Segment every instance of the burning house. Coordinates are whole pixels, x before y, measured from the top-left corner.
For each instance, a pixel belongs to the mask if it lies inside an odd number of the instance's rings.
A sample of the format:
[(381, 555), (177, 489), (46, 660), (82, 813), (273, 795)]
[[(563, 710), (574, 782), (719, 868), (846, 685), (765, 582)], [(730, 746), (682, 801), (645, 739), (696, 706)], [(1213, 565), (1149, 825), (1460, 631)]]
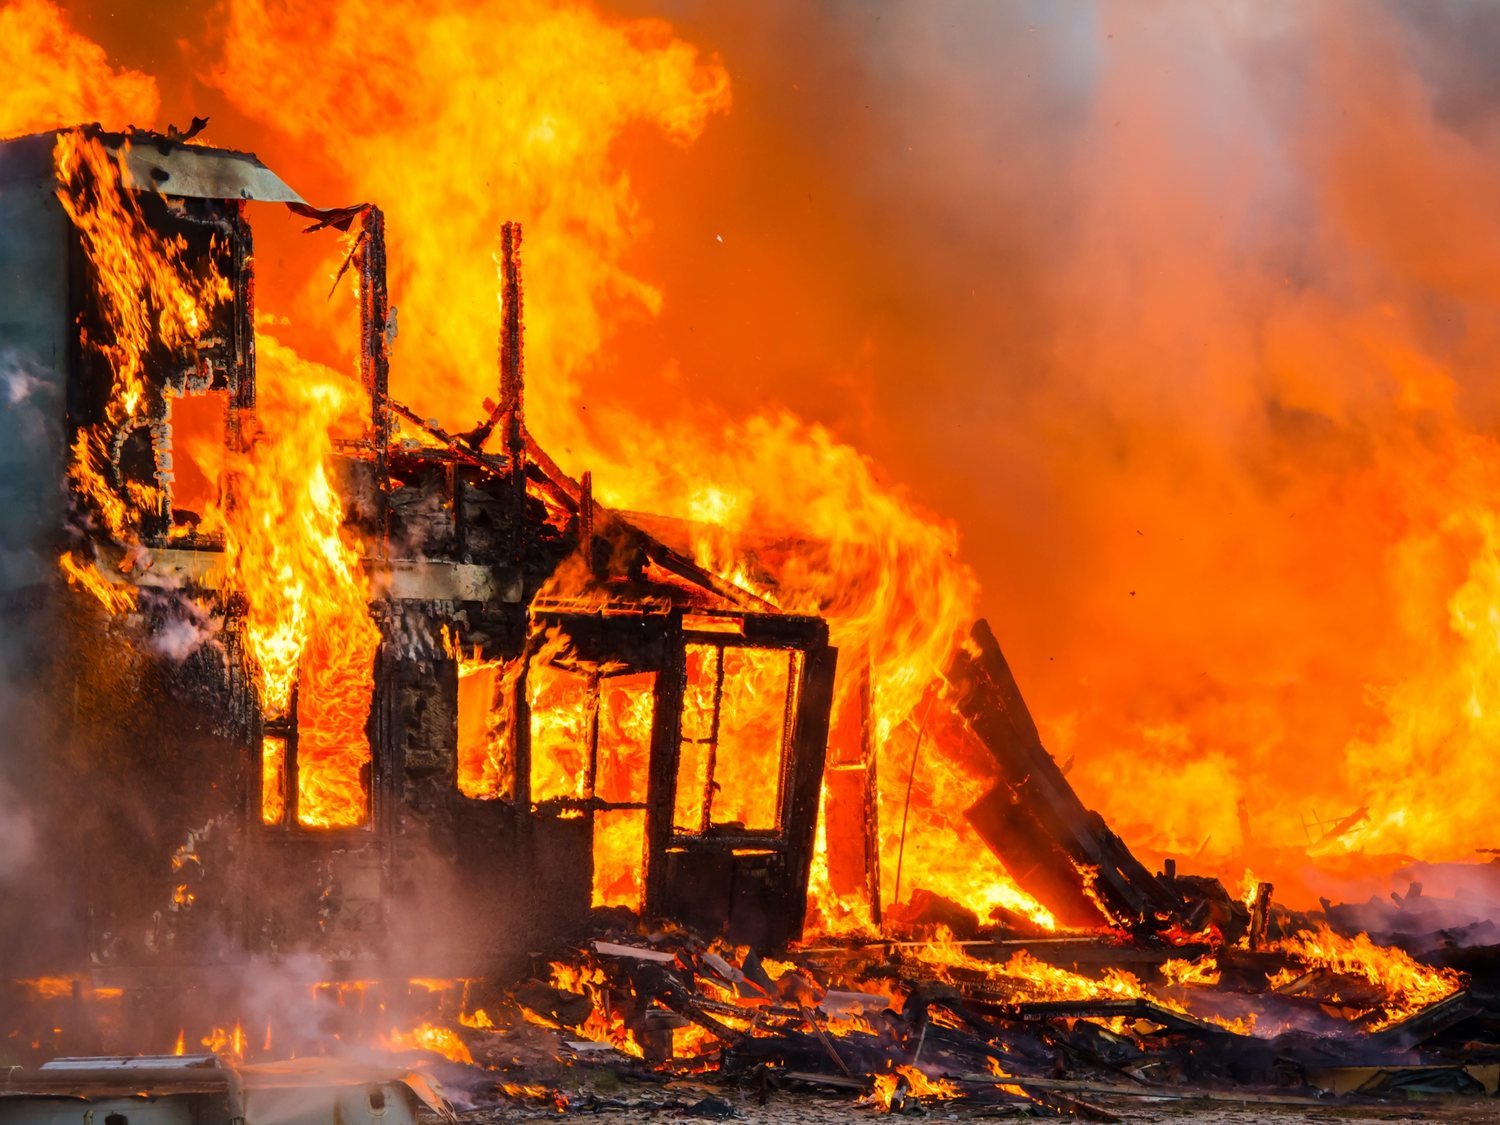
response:
[[(1273, 904), (1271, 885), (1250, 875), (1237, 895), (1212, 878), (1148, 869), (1079, 797), (1045, 744), (989, 625), (927, 629), (933, 652), (903, 653), (901, 706), (875, 707), (876, 630), (779, 607), (773, 583), (705, 565), (685, 520), (614, 510), (552, 460), (526, 427), (520, 227), (506, 224), (499, 244), (499, 368), (475, 426), (455, 433), (394, 396), (389, 373), (400, 324), (388, 292), (385, 218), (377, 205), (315, 209), (256, 157), (167, 135), (87, 126), (0, 142), (0, 662), (26, 698), (9, 702), (12, 784), (52, 862), (5, 921), (11, 978), (0, 990), (30, 1021), (9, 1036), (33, 1053), (176, 1047), (177, 1059), (65, 1060), (9, 1078), (0, 1112), (41, 1113), (59, 1096), (117, 1109), (148, 1073), (162, 1096), (208, 1099), (217, 1118), (302, 1082), (301, 1067), (278, 1064), (245, 1082), (189, 1042), (231, 1059), (287, 1058), (372, 1042), (502, 1071), (546, 1034), (545, 1065), (604, 1051), (623, 1068), (714, 1067), (722, 1079), (866, 1093), (883, 1107), (968, 1094), (1058, 1114), (1098, 1116), (1064, 1075), (1123, 1074), (1154, 1091), (1175, 1080), (1365, 1090), (1422, 1080), (1493, 1092), (1498, 1075), (1466, 1056), (1492, 1030), (1489, 1000), (1468, 984), (1494, 966), (1447, 932), (1376, 943), (1365, 931), (1406, 922), (1378, 904), (1303, 916)], [(338, 249), (332, 285), (354, 291), (356, 374), (309, 361), (260, 328), (251, 218), (283, 205)], [(337, 1113), (382, 1117), (387, 1096), (444, 1110), (447, 1104), (361, 1071), (338, 1080)], [(817, 545), (773, 537), (738, 544), (748, 558), (813, 553)], [(560, 1091), (507, 1081), (498, 1090), (564, 1107)], [(1394, 914), (1422, 914), (1416, 886)]]
[[(47, 669), (34, 704), (49, 743), (29, 762), (37, 787), (91, 780), (95, 794), (66, 832), (80, 877), (73, 909), (87, 956), (102, 970), (306, 951), (375, 971), (469, 972), (506, 962), (544, 937), (584, 931), (593, 911), (619, 908), (775, 946), (798, 934), (804, 916), (836, 658), (823, 620), (786, 613), (718, 578), (592, 498), (590, 479), (571, 480), (528, 435), (523, 416), (520, 229), (505, 228), (499, 390), (481, 427), (450, 435), (390, 397), (387, 374), (397, 315), (387, 304), (383, 215), (374, 205), (319, 214), (255, 157), (150, 134), (108, 134), (94, 128), (24, 137), (0, 147), (0, 353), (26, 358), (29, 408), (4, 411), (9, 549), (2, 602), (14, 659)], [(285, 358), (257, 351), (252, 213), (270, 204), (290, 206), (347, 239), (347, 283), (358, 285), (360, 378), (369, 411), (319, 461), (316, 448), (294, 447), (295, 465), (253, 459), (322, 404), (268, 417), (256, 368)]]

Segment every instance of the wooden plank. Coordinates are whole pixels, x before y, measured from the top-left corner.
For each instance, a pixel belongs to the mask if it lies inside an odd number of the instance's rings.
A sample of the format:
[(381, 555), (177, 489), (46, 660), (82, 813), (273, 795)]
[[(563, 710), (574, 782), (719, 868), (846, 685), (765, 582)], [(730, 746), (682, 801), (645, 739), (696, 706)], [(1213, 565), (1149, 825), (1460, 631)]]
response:
[[(1003, 842), (1001, 857), (1012, 870), (1028, 870), (1051, 887), (1072, 886), (1075, 890), (1068, 905), (1075, 905), (1078, 895), (1097, 900), (1106, 921), (1118, 924), (1155, 924), (1157, 915), (1176, 916), (1180, 901), (1140, 863), (1097, 813), (1085, 808), (1046, 748), (1003, 653), (986, 621), (975, 623), (968, 640), (958, 648), (944, 676), (952, 689), (953, 705), (970, 732), (990, 751), (999, 768), (999, 786), (970, 815), (989, 825), (988, 843)], [(1018, 830), (1002, 812), (1001, 805), (1027, 821), (1028, 831)], [(1092, 895), (1085, 886), (1084, 869), (1094, 870)]]

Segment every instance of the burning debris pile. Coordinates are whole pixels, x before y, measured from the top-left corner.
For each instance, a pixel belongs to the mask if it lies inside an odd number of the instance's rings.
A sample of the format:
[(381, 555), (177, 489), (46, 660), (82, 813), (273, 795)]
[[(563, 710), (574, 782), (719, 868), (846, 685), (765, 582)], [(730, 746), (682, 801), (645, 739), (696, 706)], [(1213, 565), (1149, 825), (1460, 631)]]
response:
[[(286, 1054), (335, 1052), (434, 1077), (464, 1109), (518, 1103), (552, 1112), (669, 1109), (726, 1117), (739, 1101), (808, 1096), (883, 1112), (909, 1112), (941, 1102), (979, 1109), (1113, 1121), (1141, 1098), (1302, 1106), (1339, 1096), (1360, 1103), (1444, 1094), (1494, 1095), (1500, 1075), (1500, 1026), (1479, 979), (1333, 930), (1328, 923), (1276, 911), (1261, 939), (1138, 940), (1119, 932), (961, 942), (941, 931), (930, 941), (814, 944), (776, 957), (683, 930), (626, 931), (535, 960), (536, 974), (517, 982), (488, 979), (314, 982), (297, 1001), (284, 990), (263, 1025), (216, 1028), (200, 1042), (255, 1075)], [(76, 983), (31, 981), (42, 1019), (67, 1018), (120, 997), (85, 997)], [(31, 1096), (50, 1079), (40, 1071), (12, 1076), (13, 1097)], [(1484, 976), (1491, 990), (1497, 978), (1493, 949)], [(1253, 905), (1230, 911), (1247, 928)], [(180, 1032), (175, 1050), (182, 1057), (190, 1041)]]
[[(316, 210), (252, 156), (167, 136), (81, 127), (0, 145), (0, 275), (17, 296), (0, 328), (0, 354), (25, 355), (34, 389), (3, 412), (19, 493), (9, 535), (38, 566), (5, 569), (0, 618), (37, 700), (22, 783), (71, 879), (44, 888), (65, 939), (18, 944), (5, 1009), (18, 1013), (7, 1041), (18, 1065), (58, 1054), (209, 1050), (242, 1063), (346, 1052), (437, 1053), (456, 1091), (579, 1106), (579, 1075), (604, 1069), (652, 1084), (683, 1074), (728, 1088), (826, 1090), (893, 1111), (942, 1099), (1108, 1119), (1093, 1097), (1247, 1087), (1293, 1095), (1495, 1090), (1494, 944), (1483, 919), (1423, 929), (1420, 889), (1396, 905), (1290, 913), (1253, 877), (1235, 894), (1215, 879), (1145, 867), (1076, 793), (1044, 745), (993, 632), (955, 595), (924, 608), (874, 566), (861, 598), (811, 579), (822, 545), (768, 534), (727, 543), (708, 511), (696, 521), (613, 511), (550, 458), (526, 427), (519, 226), (505, 227), (500, 256), (501, 329), (496, 393), (473, 428), (456, 434), (393, 396), (385, 218), (375, 205)], [(283, 202), (319, 237), (341, 237), (334, 278), (357, 306), (358, 379), (300, 357), (258, 319), (250, 207)], [(55, 1088), (40, 1070), (12, 1077), (12, 1093)], [(82, 813), (62, 796), (85, 787), (96, 796)]]
[[(580, 956), (550, 963), (546, 980), (530, 980), (484, 1011), (458, 1015), (465, 1058), (501, 1069), (527, 1065), (515, 1045), (518, 1022), (560, 1028), (564, 1057), (597, 1060), (603, 1047), (639, 1061), (611, 1064), (639, 1076), (677, 1074), (750, 1090), (805, 1088), (853, 1098), (894, 1112), (917, 1102), (1005, 1103), (1064, 1115), (1111, 1119), (1090, 1097), (1212, 1096), (1211, 1090), (1258, 1088), (1266, 1102), (1356, 1092), (1369, 1096), (1421, 1089), (1495, 1093), (1494, 1038), (1482, 1030), (1490, 1023), (1463, 975), (1322, 927), (1315, 934), (1278, 940), (1255, 952), (1240, 946), (1130, 942), (1124, 938), (956, 943), (950, 939), (804, 949), (783, 960), (678, 933), (642, 943), (596, 941)], [(564, 1075), (548, 1097), (560, 1102), (577, 1080)]]

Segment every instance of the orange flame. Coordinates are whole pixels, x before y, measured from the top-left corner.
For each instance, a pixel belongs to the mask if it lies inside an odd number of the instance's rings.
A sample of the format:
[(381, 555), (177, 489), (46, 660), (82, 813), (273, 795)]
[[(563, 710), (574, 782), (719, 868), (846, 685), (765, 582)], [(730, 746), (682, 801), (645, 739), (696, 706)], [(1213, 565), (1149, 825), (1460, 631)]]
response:
[(459, 682), (458, 689), (457, 785), (461, 793), (473, 799), (506, 799), (513, 795), (515, 709), (512, 702), (524, 661), (482, 660), (476, 652), (468, 654), (460, 652), (457, 657)]
[(1244, 873), (1241, 885), (1241, 901), (1246, 908), (1253, 911), (1255, 903), (1258, 897), (1260, 881), (1253, 871), (1247, 868)]
[(584, 675), (558, 663), (571, 652), (567, 636), (558, 628), (549, 628), (541, 636), (541, 644), (532, 657), (527, 674), (527, 695), (531, 713), (532, 766), (531, 771), (531, 800), (536, 804), (559, 799), (582, 799), (588, 796), (591, 698)]
[[(727, 74), (657, 20), (610, 20), (584, 4), (531, 0), (468, 0), (446, 7), (440, 20), (416, 0), (374, 5), (361, 0), (238, 0), (225, 11), (223, 54), (211, 80), (242, 113), (295, 140), (289, 152), (334, 134), (341, 138), (310, 188), (326, 198), (374, 199), (384, 207), (399, 256), (392, 254), (402, 321), (422, 325), (421, 333), (403, 337), (392, 376), (397, 395), (426, 416), (467, 421), (493, 389), (494, 268), (490, 253), (505, 219), (526, 225), (528, 369), (534, 385), (550, 388), (527, 404), (534, 430), (550, 436), (557, 421), (576, 426), (577, 371), (599, 355), (611, 313), (657, 308), (662, 295), (628, 270), (623, 258), (644, 224), (630, 179), (619, 165), (618, 145), (626, 130), (650, 131), (686, 144), (729, 102)], [(423, 153), (446, 174), (434, 177), (394, 152)], [(504, 44), (503, 51), (474, 51), (475, 43)], [(332, 324), (321, 323), (325, 339), (337, 335)], [(322, 315), (312, 306), (303, 310), (304, 320)]]
[(105, 579), (94, 566), (80, 563), (71, 552), (66, 552), (59, 558), (59, 565), (69, 585), (89, 593), (110, 613), (117, 614), (131, 612), (137, 607), (138, 593), (134, 586), (112, 583)]
[[(490, 335), (474, 328), (493, 321), (493, 268), (486, 254), (454, 255), (453, 247), (489, 244), (502, 218), (519, 218), (529, 229), (529, 368), (549, 393), (530, 402), (529, 424), (544, 440), (571, 446), (597, 465), (601, 499), (627, 507), (664, 507), (713, 527), (691, 545), (703, 562), (792, 611), (826, 613), (842, 651), (869, 655), (874, 747), (882, 759), (880, 857), (888, 881), (903, 847), (925, 888), (987, 908), (1003, 905), (1051, 924), (1045, 907), (1020, 890), (953, 810), (968, 806), (988, 784), (937, 739), (916, 777), (908, 833), (893, 800), (906, 763), (891, 738), (937, 674), (978, 599), (973, 576), (956, 560), (957, 532), (883, 485), (869, 460), (825, 430), (781, 413), (730, 426), (611, 426), (607, 445), (582, 425), (576, 406), (581, 375), (601, 352), (607, 323), (624, 307), (656, 309), (662, 296), (622, 265), (641, 224), (629, 179), (617, 169), (617, 142), (629, 127), (644, 123), (685, 144), (729, 104), (727, 74), (657, 21), (609, 21), (581, 5), (464, 3), (447, 16), (440, 34), (412, 3), (269, 4), (239, 0), (227, 9), (223, 60), (211, 79), (246, 116), (270, 121), (296, 139), (339, 133), (325, 195), (380, 199), (402, 250), (392, 274), (404, 315), (424, 325), (395, 358), (394, 387), (424, 413), (467, 419), (491, 388)], [(267, 713), (281, 717), (301, 668), (298, 762), (340, 780), (336, 793), (300, 792), (298, 816), (308, 823), (357, 824), (364, 814), (358, 776), (368, 752), (360, 731), (369, 702), (358, 685), (374, 644), (350, 561), (336, 549), (336, 522), (316, 498), (317, 528), (305, 535), (289, 502), (272, 518), (312, 544), (289, 566), (274, 548), (229, 549), (252, 609), (248, 640)], [(778, 794), (731, 776), (742, 757), (726, 751), (715, 820), (773, 826)], [(493, 796), (504, 764), (488, 731), (482, 753), (469, 741), (460, 783), (471, 796)], [(306, 570), (329, 570), (349, 637), (327, 637), (307, 599)], [(297, 302), (300, 332), (324, 345), (336, 335), (318, 302)], [(455, 46), (479, 35), (508, 43), (505, 68), (489, 67)], [(419, 148), (453, 173), (434, 178), (389, 153)], [(567, 795), (576, 772), (533, 779), (533, 799)], [(242, 505), (226, 514), (263, 511), (253, 472), (239, 465)], [(737, 699), (730, 698), (728, 738), (775, 738), (761, 719), (737, 732)], [(325, 44), (360, 43), (360, 50), (306, 50), (311, 37)], [(767, 530), (797, 545), (785, 552), (764, 541)], [(332, 91), (358, 87), (371, 96), (350, 101)], [(230, 539), (253, 542), (256, 528), (240, 527)], [(545, 731), (536, 761), (550, 761)], [(838, 694), (851, 692), (854, 678), (845, 673)]]
[(41, 977), (16, 980), (16, 984), (24, 988), (34, 997), (41, 1000), (53, 1000), (72, 996), (75, 980), (70, 977)]
[(1221, 974), (1216, 961), (1209, 956), (1191, 961), (1180, 958), (1172, 958), (1165, 961), (1160, 968), (1161, 976), (1170, 984), (1180, 986), (1212, 986), (1219, 982)]
[(393, 1030), (386, 1036), (385, 1045), (388, 1049), (402, 1051), (425, 1051), (437, 1054), (454, 1062), (472, 1065), (475, 1061), (468, 1047), (453, 1029), (425, 1021), (408, 1031)]
[(145, 391), (145, 366), (148, 350), (159, 344), (175, 350), (190, 346), (209, 324), (214, 310), (233, 297), (230, 284), (210, 259), (191, 268), (184, 262), (185, 239), (164, 236), (148, 225), (135, 196), (122, 188), (120, 166), (100, 141), (77, 130), (58, 133), (54, 150), (58, 200), (78, 232), (92, 270), (105, 332), (97, 339), (84, 332), (83, 344), (103, 357), (112, 372), (112, 388), (103, 422), (77, 433), (69, 475), (78, 491), (89, 498), (116, 541), (133, 540), (136, 510), (159, 507), (164, 495), (158, 487), (135, 484), (127, 492), (128, 505), (109, 484), (110, 464), (106, 450), (114, 436), (138, 414)]
[(93, 120), (149, 124), (158, 111), (159, 99), (155, 79), (134, 70), (112, 68), (102, 47), (73, 31), (64, 12), (46, 0), (13, 0), (0, 8), (0, 72), (7, 76), (5, 97), (0, 100), (0, 138)]
[[(1383, 992), (1382, 1015), (1369, 1026), (1372, 1031), (1379, 1030), (1459, 991), (1464, 985), (1464, 976), (1453, 970), (1420, 964), (1404, 951), (1378, 945), (1365, 933), (1348, 939), (1336, 933), (1325, 924), (1320, 924), (1316, 931), (1297, 935), (1278, 943), (1278, 948), (1309, 965), (1365, 980)], [(1286, 974), (1296, 976), (1296, 970), (1285, 970)]]
[(287, 742), (284, 737), (273, 735), (264, 735), (262, 749), (262, 802), (262, 823), (269, 825), (280, 825), (285, 817), (285, 775)]
[(236, 1061), (241, 1061), (245, 1058), (247, 1039), (240, 1024), (236, 1022), (232, 1029), (215, 1027), (208, 1036), (202, 1038), (201, 1043), (215, 1054), (228, 1057)]
[(543, 1085), (505, 1082), (496, 1087), (502, 1094), (514, 1100), (537, 1102), (553, 1105), (560, 1113), (569, 1104), (567, 1096), (562, 1092)]
[(789, 704), (801, 658), (787, 651), (689, 643), (686, 650), (687, 674), (683, 704), (681, 759), (674, 820), (680, 830), (696, 834), (712, 826), (739, 825), (748, 830), (774, 830), (780, 826), (780, 762)]
[(552, 962), (550, 982), (554, 988), (587, 996), (592, 1002), (592, 1009), (584, 1024), (574, 1030), (585, 1039), (595, 1042), (607, 1043), (623, 1053), (642, 1058), (644, 1052), (624, 1023), (623, 1015), (612, 1009), (609, 1003), (607, 978), (603, 970), (597, 967), (575, 966), (562, 962)]
[[(618, 804), (644, 804), (647, 794), (647, 777), (654, 712), (654, 673), (607, 677), (601, 682), (597, 704), (597, 773), (594, 794), (599, 800)], [(644, 808), (601, 810), (595, 813), (593, 856), (592, 906), (621, 906), (637, 911), (642, 910), (644, 895), (646, 812)]]
[(1149, 999), (1180, 1012), (1184, 1010), (1180, 1004), (1151, 994), (1133, 973), (1110, 967), (1097, 979), (1043, 962), (1024, 950), (1018, 951), (1003, 964), (976, 958), (945, 934), (944, 939), (920, 947), (912, 953), (926, 966), (936, 970), (944, 979), (955, 980), (952, 970), (982, 977), (1010, 991), (1019, 1000), (1078, 1000)]
[(963, 1096), (961, 1090), (953, 1083), (945, 1079), (930, 1077), (915, 1066), (899, 1065), (892, 1072), (873, 1075), (873, 1087), (869, 1103), (884, 1112), (891, 1112), (899, 1090), (904, 1088), (910, 1097), (937, 1100), (952, 1100)]
[(211, 507), (203, 523), (225, 533), (227, 575), (245, 594), (244, 642), (252, 661), (263, 710), (271, 718), (286, 717), (296, 688), (297, 821), (311, 828), (361, 825), (369, 813), (364, 770), (371, 757), (366, 727), (373, 695), (373, 664), (381, 636), (369, 612), (369, 582), (361, 564), (361, 550), (343, 528), (343, 507), (330, 475), (333, 433), (340, 424), (359, 426), (367, 399), (351, 380), (296, 356), (272, 337), (258, 334), (257, 435), (246, 452), (227, 457), (231, 483), (227, 505)]
[[(528, 425), (549, 448), (571, 447), (592, 468), (600, 500), (620, 508), (662, 510), (699, 521), (690, 546), (704, 564), (787, 609), (829, 615), (842, 652), (868, 652), (872, 666), (874, 734), (879, 753), (946, 662), (956, 635), (973, 615), (978, 595), (972, 574), (956, 561), (957, 533), (882, 484), (869, 460), (825, 430), (781, 413), (730, 426), (610, 417), (595, 430), (585, 423), (610, 411), (595, 401), (588, 416), (576, 409), (582, 378), (600, 354), (606, 323), (625, 306), (656, 308), (661, 296), (622, 266), (639, 226), (629, 180), (616, 171), (616, 143), (628, 125), (643, 123), (686, 143), (729, 101), (727, 75), (656, 21), (611, 22), (575, 5), (463, 3), (436, 33), (411, 3), (371, 9), (356, 0), (282, 6), (242, 0), (230, 8), (224, 62), (214, 80), (239, 109), (301, 139), (339, 133), (334, 195), (379, 199), (401, 248), (394, 279), (403, 313), (424, 326), (420, 337), (404, 338), (391, 375), (397, 393), (422, 412), (467, 422), (493, 386), (490, 338), (474, 326), (494, 322), (492, 267), (487, 255), (456, 255), (453, 247), (490, 245), (503, 218), (520, 219), (528, 229), (528, 367), (535, 386), (548, 388), (528, 400)], [(908, 848), (950, 853), (951, 875), (930, 869), (923, 854), (915, 867), (931, 890), (1046, 916), (1045, 907), (1024, 895), (953, 810), (973, 803), (987, 786), (982, 773), (952, 771), (947, 746), (928, 746), (931, 765), (917, 775), (918, 791), (944, 786), (955, 799), (914, 801)], [(505, 68), (481, 66), (453, 45), (478, 34), (508, 43)], [(883, 808), (880, 848), (887, 879), (895, 868), (900, 809)], [(579, 773), (542, 772), (534, 800), (571, 795)], [(308, 28), (321, 28), (323, 42), (340, 43), (355, 25), (363, 50), (307, 53)], [(433, 178), (388, 154), (418, 148), (453, 174)], [(561, 762), (562, 725), (534, 740), (538, 763)], [(372, 91), (401, 91), (401, 96), (335, 100), (330, 92), (344, 82)], [(766, 807), (726, 807), (722, 818), (769, 822)], [(882, 796), (905, 771), (895, 758), (880, 771)], [(466, 792), (489, 795), (493, 785), (465, 771)], [(768, 534), (797, 544), (789, 553), (767, 545)], [(321, 79), (309, 85), (296, 75), (315, 66)], [(754, 800), (774, 804), (774, 794), (756, 790)], [(725, 802), (740, 800), (738, 786), (725, 789)]]
[(148, 225), (133, 194), (122, 189), (119, 165), (99, 141), (76, 130), (59, 133), (54, 148), (59, 200), (82, 238), (84, 250), (96, 272), (95, 283), (101, 299), (101, 313), (111, 338), (91, 342), (108, 361), (114, 376), (113, 419), (116, 423), (134, 416), (144, 393), (144, 361), (148, 349), (158, 343), (177, 349), (193, 342), (209, 323), (212, 310), (233, 297), (230, 283), (210, 261), (190, 270), (182, 261), (187, 245), (181, 237), (167, 238)]

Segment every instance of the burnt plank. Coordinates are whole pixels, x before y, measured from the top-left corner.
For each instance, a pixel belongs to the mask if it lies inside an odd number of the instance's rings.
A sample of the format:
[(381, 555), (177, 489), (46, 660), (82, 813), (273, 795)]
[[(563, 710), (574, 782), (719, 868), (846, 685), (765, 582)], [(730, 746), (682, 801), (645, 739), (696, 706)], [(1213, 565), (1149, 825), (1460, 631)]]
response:
[[(1068, 885), (1077, 888), (1064, 902), (1076, 904), (1078, 895), (1088, 895), (1083, 869), (1094, 869), (1093, 890), (1106, 921), (1134, 925), (1174, 917), (1178, 907), (1177, 898), (1138, 861), (1098, 814), (1085, 807), (1046, 748), (1002, 651), (987, 622), (980, 620), (973, 626), (969, 639), (958, 647), (946, 673), (954, 708), (974, 735), (989, 750), (999, 768), (999, 792), (983, 799), (972, 817), (990, 845), (1003, 844), (1002, 858), (1012, 869), (1033, 869), (1030, 878), (1054, 887)], [(1015, 815), (1006, 804), (1025, 810)]]

